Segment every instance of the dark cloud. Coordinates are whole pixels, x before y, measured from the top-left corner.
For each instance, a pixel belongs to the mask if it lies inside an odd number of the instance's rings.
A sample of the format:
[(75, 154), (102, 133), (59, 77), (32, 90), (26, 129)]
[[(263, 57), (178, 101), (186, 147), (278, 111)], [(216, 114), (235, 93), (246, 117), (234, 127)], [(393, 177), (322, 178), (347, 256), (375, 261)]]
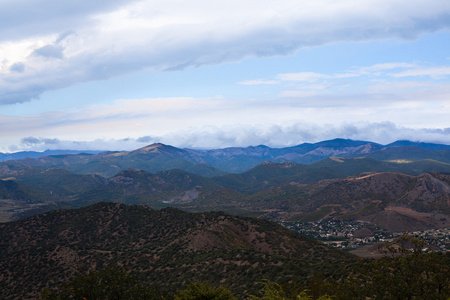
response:
[(21, 144), (27, 145), (31, 145), (40, 144), (41, 142), (39, 138), (31, 137), (26, 137), (21, 140)]
[(140, 143), (151, 143), (155, 141), (156, 139), (150, 136), (142, 136), (144, 137), (139, 137), (136, 141)]
[(60, 142), (60, 140), (55, 138), (51, 139), (52, 138), (45, 138), (28, 137), (21, 139), (21, 144), (26, 146), (45, 145), (58, 145)]
[(2, 91), (0, 91), (0, 105), (3, 104), (10, 104), (21, 103), (33, 100), (34, 99), (38, 99), (41, 94), (44, 90), (44, 87), (38, 86), (32, 86), (24, 88), (21, 90), (10, 90), (6, 89)]
[(63, 57), (63, 47), (59, 46), (51, 45), (47, 45), (33, 51), (32, 55), (40, 56), (46, 58), (51, 58), (62, 59)]
[(25, 64), (20, 62), (18, 63), (16, 63), (12, 65), (11, 66), (9, 69), (10, 71), (19, 73), (23, 73), (25, 70)]

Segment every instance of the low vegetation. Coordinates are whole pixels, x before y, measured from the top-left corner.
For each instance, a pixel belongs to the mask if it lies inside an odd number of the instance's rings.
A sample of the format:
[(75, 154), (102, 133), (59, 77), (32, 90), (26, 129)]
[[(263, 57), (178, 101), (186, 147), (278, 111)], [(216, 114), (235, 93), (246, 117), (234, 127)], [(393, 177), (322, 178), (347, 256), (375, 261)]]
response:
[(361, 260), (354, 270), (352, 275), (336, 280), (332, 278), (326, 278), (321, 274), (317, 274), (305, 285), (293, 280), (282, 283), (266, 280), (259, 283), (260, 290), (254, 294), (249, 292), (235, 296), (230, 289), (222, 285), (214, 285), (209, 282), (194, 282), (181, 289), (163, 292), (158, 288), (142, 283), (122, 269), (115, 266), (109, 266), (98, 272), (92, 271), (85, 275), (78, 274), (76, 278), (53, 289), (46, 289), (41, 292), (41, 299), (47, 300), (56, 299), (166, 299), (185, 300), (204, 299), (233, 300), (238, 298), (249, 298), (253, 300), (309, 300), (316, 299), (320, 300), (377, 299), (448, 299), (450, 295), (450, 256), (426, 250), (422, 241), (405, 234), (393, 243), (385, 245), (384, 250), (386, 255), (382, 258), (377, 260)]

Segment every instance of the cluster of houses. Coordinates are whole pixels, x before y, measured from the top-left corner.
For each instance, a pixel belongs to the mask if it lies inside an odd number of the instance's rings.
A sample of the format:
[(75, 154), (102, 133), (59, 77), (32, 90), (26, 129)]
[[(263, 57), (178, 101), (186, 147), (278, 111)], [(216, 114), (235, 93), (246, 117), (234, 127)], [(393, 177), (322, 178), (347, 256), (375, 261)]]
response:
[[(281, 225), (301, 234), (321, 241), (337, 248), (346, 249), (356, 248), (394, 240), (404, 233), (403, 232), (391, 233), (386, 230), (376, 227), (371, 224), (358, 220), (344, 220), (326, 219), (315, 222), (280, 222)], [(435, 229), (420, 231), (409, 232), (412, 236), (417, 236), (425, 240), (426, 243), (441, 251), (450, 251), (450, 228), (444, 229)]]

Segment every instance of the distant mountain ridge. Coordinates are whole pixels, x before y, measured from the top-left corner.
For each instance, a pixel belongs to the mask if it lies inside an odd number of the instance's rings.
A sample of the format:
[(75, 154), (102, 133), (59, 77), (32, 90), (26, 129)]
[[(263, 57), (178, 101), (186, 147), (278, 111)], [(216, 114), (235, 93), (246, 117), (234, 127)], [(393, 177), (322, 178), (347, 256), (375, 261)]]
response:
[[(298, 164), (310, 164), (334, 156), (346, 158), (366, 157), (384, 161), (389, 160), (399, 160), (414, 161), (430, 159), (450, 164), (450, 145), (445, 145), (404, 141), (399, 141), (384, 146), (377, 143), (344, 139), (334, 139), (313, 144), (307, 143), (291, 147), (279, 148), (271, 148), (263, 145), (246, 147), (236, 147), (206, 150), (182, 149), (159, 143), (154, 144), (131, 151), (102, 152), (88, 155), (84, 153), (51, 155), (15, 160), (10, 160), (0, 163), (0, 176), (2, 176), (1, 169), (16, 168), (22, 166), (46, 168), (63, 168), (75, 173), (84, 174), (97, 174), (109, 177), (129, 168), (136, 168), (155, 173), (165, 170), (179, 169), (209, 177), (221, 175), (225, 173), (239, 173), (249, 170), (265, 161), (280, 162), (294, 162)], [(16, 156), (27, 156), (24, 152)]]
[(0, 153), (0, 162), (4, 161), (20, 159), (29, 158), (38, 158), (44, 156), (56, 155), (65, 154), (81, 154), (79, 153), (96, 154), (101, 152), (103, 151), (87, 150), (46, 150), (42, 152), (32, 151), (23, 151), (11, 153)]

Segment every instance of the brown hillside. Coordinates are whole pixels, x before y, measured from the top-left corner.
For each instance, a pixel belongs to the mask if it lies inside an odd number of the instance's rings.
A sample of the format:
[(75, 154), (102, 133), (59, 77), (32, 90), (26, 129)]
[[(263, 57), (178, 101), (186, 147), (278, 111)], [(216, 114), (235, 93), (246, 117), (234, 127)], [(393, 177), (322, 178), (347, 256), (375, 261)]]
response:
[(257, 194), (258, 198), (254, 197), (259, 202), (253, 202), (253, 207), (259, 207), (268, 212), (265, 216), (272, 219), (281, 220), (318, 220), (325, 217), (344, 218), (354, 218), (370, 222), (383, 228), (393, 231), (413, 230), (429, 228), (437, 228), (445, 226), (446, 221), (450, 219), (450, 176), (434, 172), (414, 176), (397, 173), (366, 173), (341, 179), (324, 180), (308, 185), (299, 185), (294, 183)]

